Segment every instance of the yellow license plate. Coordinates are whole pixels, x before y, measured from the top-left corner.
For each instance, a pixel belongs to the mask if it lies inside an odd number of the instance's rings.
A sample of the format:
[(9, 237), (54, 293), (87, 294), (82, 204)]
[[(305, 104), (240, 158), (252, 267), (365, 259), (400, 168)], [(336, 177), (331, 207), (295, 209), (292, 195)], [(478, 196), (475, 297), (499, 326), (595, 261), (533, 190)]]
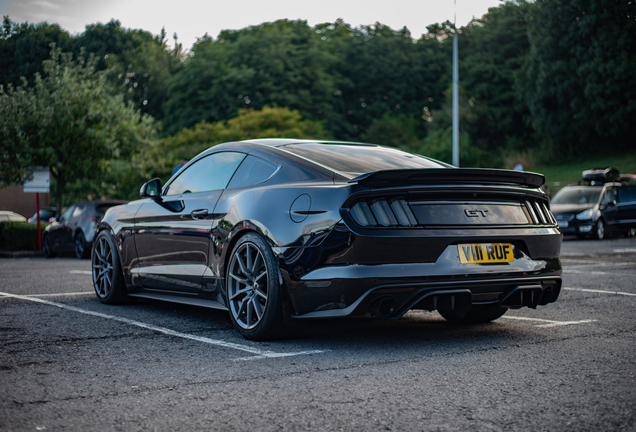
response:
[(461, 244), (457, 245), (459, 255), (460, 263), (464, 264), (481, 263), (498, 263), (513, 262), (514, 260), (512, 245), (509, 243), (479, 243), (475, 244)]

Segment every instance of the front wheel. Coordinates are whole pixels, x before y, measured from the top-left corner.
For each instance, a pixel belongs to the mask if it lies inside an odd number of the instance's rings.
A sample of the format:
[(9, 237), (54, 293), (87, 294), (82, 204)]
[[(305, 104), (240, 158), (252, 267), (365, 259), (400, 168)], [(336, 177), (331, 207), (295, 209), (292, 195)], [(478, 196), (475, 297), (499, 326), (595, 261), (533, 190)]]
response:
[(90, 257), (90, 250), (87, 246), (87, 243), (84, 235), (82, 232), (78, 232), (75, 238), (75, 253), (77, 258), (82, 259)]
[(451, 311), (438, 310), (441, 316), (451, 323), (458, 324), (472, 324), (489, 322), (497, 319), (504, 315), (509, 308), (497, 305), (486, 307), (486, 308), (475, 311), (469, 311), (464, 317), (460, 317)]
[(126, 299), (126, 292), (121, 266), (114, 239), (108, 231), (101, 231), (95, 239), (92, 251), (92, 275), (94, 288), (98, 298), (102, 303), (109, 304), (118, 304), (123, 303)]
[(56, 252), (53, 251), (52, 246), (51, 240), (49, 235), (45, 235), (43, 238), (42, 245), (42, 249), (43, 255), (47, 258), (53, 258), (56, 256)]
[(606, 233), (606, 229), (604, 221), (602, 219), (598, 219), (595, 226), (594, 237), (595, 238), (600, 240), (604, 238), (605, 238)]
[(279, 276), (279, 266), (269, 246), (263, 238), (256, 234), (249, 233), (242, 237), (233, 248), (226, 275), (226, 296), (231, 319), (235, 327), (245, 338), (257, 341), (277, 338), (282, 336), (285, 326), (283, 316), (282, 288)]

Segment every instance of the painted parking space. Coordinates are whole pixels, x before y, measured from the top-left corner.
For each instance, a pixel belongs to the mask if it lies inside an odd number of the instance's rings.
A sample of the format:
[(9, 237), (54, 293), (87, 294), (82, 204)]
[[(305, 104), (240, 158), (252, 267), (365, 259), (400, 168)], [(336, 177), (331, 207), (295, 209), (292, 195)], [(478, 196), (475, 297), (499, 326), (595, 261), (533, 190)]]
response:
[[(315, 354), (326, 352), (326, 350), (316, 350), (285, 352), (277, 352), (269, 350), (265, 350), (252, 346), (224, 341), (225, 340), (215, 339), (189, 334), (127, 318), (97, 312), (47, 300), (42, 299), (35, 295), (26, 296), (0, 292), (0, 296), (7, 297), (39, 303), (87, 315), (115, 321), (134, 326), (166, 335), (186, 339), (252, 354), (250, 358), (241, 357), (234, 360), (275, 358), (288, 357)], [(74, 293), (77, 294), (85, 294), (83, 293)]]

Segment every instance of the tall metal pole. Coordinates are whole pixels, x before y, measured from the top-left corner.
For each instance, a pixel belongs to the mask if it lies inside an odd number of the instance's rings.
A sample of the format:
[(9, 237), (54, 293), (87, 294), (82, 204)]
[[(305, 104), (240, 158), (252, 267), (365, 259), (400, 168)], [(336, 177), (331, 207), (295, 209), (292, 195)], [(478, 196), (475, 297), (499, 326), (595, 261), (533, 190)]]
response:
[(453, 89), (452, 110), (453, 112), (452, 117), (452, 163), (454, 166), (459, 167), (459, 132), (458, 103), (458, 45), (456, 21), (456, 0), (455, 1), (454, 29), (453, 44)]

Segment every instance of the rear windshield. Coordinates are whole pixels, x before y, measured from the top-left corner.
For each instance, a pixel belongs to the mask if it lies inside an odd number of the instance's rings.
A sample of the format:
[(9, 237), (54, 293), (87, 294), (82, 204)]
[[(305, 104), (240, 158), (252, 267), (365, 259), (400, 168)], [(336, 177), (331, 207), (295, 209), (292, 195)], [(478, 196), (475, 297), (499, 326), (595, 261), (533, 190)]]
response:
[(372, 145), (329, 143), (303, 143), (301, 144), (290, 144), (282, 146), (282, 148), (296, 155), (309, 159), (334, 171), (342, 173), (359, 174), (383, 170), (400, 169), (441, 168), (447, 167), (447, 165), (418, 155), (407, 153), (397, 149)]
[(597, 202), (603, 187), (585, 187), (583, 188), (565, 188), (560, 190), (551, 201), (552, 204), (588, 204)]

